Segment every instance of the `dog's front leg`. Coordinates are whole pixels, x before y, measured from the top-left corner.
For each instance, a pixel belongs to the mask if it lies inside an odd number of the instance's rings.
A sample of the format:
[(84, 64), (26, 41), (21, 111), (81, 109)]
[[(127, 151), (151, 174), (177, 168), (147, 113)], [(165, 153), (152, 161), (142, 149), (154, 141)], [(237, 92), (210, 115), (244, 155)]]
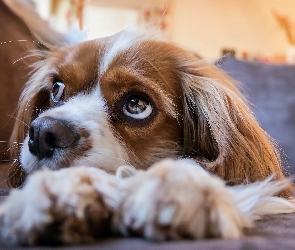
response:
[(189, 238), (199, 239), (209, 237), (239, 238), (242, 234), (243, 228), (251, 226), (253, 221), (263, 214), (290, 212), (295, 212), (293, 203), (278, 197), (272, 197), (275, 193), (280, 191), (287, 185), (287, 181), (275, 182), (266, 181), (244, 187), (235, 188), (226, 186), (220, 178), (211, 175), (200, 167), (197, 163), (187, 160), (165, 160), (154, 165), (147, 172), (133, 171), (125, 173), (121, 171), (121, 175), (134, 175), (124, 179), (120, 179), (101, 170), (89, 167), (79, 167), (55, 171), (44, 170), (30, 176), (28, 182), (22, 190), (14, 190), (0, 208), (0, 234), (1, 238), (12, 244), (32, 245), (45, 244), (57, 244), (62, 243), (69, 244), (93, 241), (99, 237), (114, 231), (124, 235), (135, 234), (146, 238), (159, 240)]
[(263, 214), (294, 212), (295, 208), (292, 202), (273, 196), (287, 185), (287, 181), (272, 182), (270, 178), (262, 182), (251, 184), (247, 186), (232, 187), (226, 186), (225, 182), (219, 178), (210, 174), (194, 161), (190, 160), (165, 160), (156, 164), (146, 171), (129, 178), (124, 182), (126, 195), (114, 220), (117, 229), (124, 235), (136, 235), (155, 240), (160, 240), (190, 238), (197, 239), (210, 237), (237, 238), (242, 236), (244, 228), (252, 226), (253, 221)]
[(120, 180), (114, 176), (108, 174), (98, 169), (87, 167), (76, 167), (78, 168), (65, 169), (57, 171), (44, 170), (32, 175), (23, 189), (12, 191), (10, 195), (0, 207), (0, 233), (2, 240), (12, 244), (32, 245), (49, 244), (58, 244), (63, 243), (68, 244), (92, 241), (99, 237), (108, 233), (111, 228), (111, 221), (114, 210), (116, 210), (121, 201), (123, 192), (119, 192)]

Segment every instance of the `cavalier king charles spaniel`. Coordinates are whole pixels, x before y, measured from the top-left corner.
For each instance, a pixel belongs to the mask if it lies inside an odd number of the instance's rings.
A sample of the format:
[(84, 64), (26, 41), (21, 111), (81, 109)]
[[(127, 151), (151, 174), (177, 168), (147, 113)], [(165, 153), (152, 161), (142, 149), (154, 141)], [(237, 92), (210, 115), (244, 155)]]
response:
[(291, 185), (282, 173), (279, 155), (271, 139), (255, 120), (245, 100), (237, 89), (236, 83), (223, 72), (197, 55), (164, 40), (153, 31), (131, 27), (112, 36), (71, 45), (56, 47), (47, 45), (47, 49), (38, 53), (40, 60), (36, 63), (30, 80), (26, 85), (20, 99), (15, 128), (11, 139), (12, 146), (23, 141), (22, 148), (14, 147), (12, 154), (14, 158), (19, 155), (19, 162), (10, 173), (10, 185), (16, 187), (23, 184), (23, 188), (14, 190), (0, 208), (0, 236), (8, 242), (27, 245), (90, 242), (102, 236), (112, 234), (141, 236), (150, 239), (160, 240), (189, 238), (198, 239), (209, 237), (240, 238), (244, 229), (253, 226), (253, 222), (264, 214), (287, 213), (295, 211), (294, 203), (290, 200), (292, 194)]

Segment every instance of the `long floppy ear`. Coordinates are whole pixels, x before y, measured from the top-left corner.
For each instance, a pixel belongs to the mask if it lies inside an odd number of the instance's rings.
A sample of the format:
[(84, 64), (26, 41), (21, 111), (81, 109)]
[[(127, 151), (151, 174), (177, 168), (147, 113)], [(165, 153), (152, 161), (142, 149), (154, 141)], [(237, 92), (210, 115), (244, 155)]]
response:
[(46, 52), (38, 51), (40, 52), (35, 52), (37, 57), (39, 55), (40, 61), (36, 63), (32, 66), (34, 69), (32, 75), (30, 79), (26, 84), (21, 94), (15, 116), (16, 121), (10, 139), (10, 156), (12, 160), (12, 164), (9, 170), (8, 177), (8, 185), (12, 187), (19, 187), (23, 182), (26, 176), (22, 170), (19, 161), (19, 154), (22, 143), (29, 129), (31, 123), (38, 115), (43, 110), (49, 107), (50, 103), (49, 102), (50, 99), (46, 84), (43, 83), (44, 77), (48, 71), (46, 67)]
[(184, 128), (184, 154), (194, 158), (210, 171), (233, 184), (243, 183), (245, 181), (252, 182), (264, 179), (275, 173), (278, 180), (284, 178), (281, 168), (281, 162), (278, 151), (274, 145), (272, 140), (264, 130), (258, 124), (249, 108), (247, 103), (238, 90), (235, 83), (223, 72), (216, 67), (193, 55), (187, 55), (184, 61), (182, 58), (178, 67), (181, 77), (184, 102), (183, 118)]

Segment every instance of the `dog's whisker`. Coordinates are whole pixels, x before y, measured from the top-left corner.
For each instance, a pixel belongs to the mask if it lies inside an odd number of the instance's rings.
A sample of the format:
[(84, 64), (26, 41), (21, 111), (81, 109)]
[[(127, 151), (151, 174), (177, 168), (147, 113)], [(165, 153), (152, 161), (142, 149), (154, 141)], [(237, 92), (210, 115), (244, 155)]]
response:
[(13, 142), (13, 144), (16, 144), (23, 145), (23, 142)]
[(17, 182), (21, 182), (21, 186), (20, 184), (17, 188), (19, 189), (23, 187), (24, 184), (25, 186), (26, 181), (23, 177), (23, 172), (19, 175), (15, 168), (16, 163), (17, 165), (18, 159), (16, 158), (14, 159), (13, 159), (11, 164), (9, 166), (7, 171), (8, 177), (1, 183), (8, 183), (11, 179)]
[[(13, 65), (18, 62), (22, 60), (26, 60), (24, 59), (35, 57), (42, 58), (38, 53), (38, 52), (33, 53), (32, 51), (31, 53), (19, 58), (20, 59), (15, 60), (12, 64)], [(31, 66), (33, 67), (35, 63), (34, 62)], [(38, 63), (37, 61), (36, 64)]]
[[(4, 183), (7, 184), (11, 178), (12, 180), (16, 174), (16, 172), (14, 168), (15, 164), (18, 160), (17, 158), (13, 158), (15, 159), (4, 160), (0, 160), (0, 162), (11, 162), (11, 163), (6, 171), (6, 173), (8, 177), (4, 179), (0, 182), (2, 184)], [(10, 170), (14, 170), (13, 172)]]
[(4, 41), (0, 42), (0, 45), (9, 44), (19, 42), (29, 42), (42, 44), (38, 41), (32, 40), (20, 39), (18, 40), (16, 40), (12, 41), (14, 40)]
[(7, 153), (19, 146), (20, 147), (23, 145), (21, 144), (13, 143), (13, 145), (9, 147), (6, 151)]
[[(7, 45), (15, 43), (25, 43), (30, 42), (32, 43), (43, 44), (38, 41), (34, 40), (18, 39), (20, 40), (16, 40), (12, 41), (14, 40), (4, 41), (0, 42), (0, 45)], [(34, 57), (37, 56), (33, 53), (30, 53), (26, 55), (17, 59), (18, 60), (13, 61), (9, 70), (9, 74), (11, 71), (11, 69), (13, 65), (22, 60), (24, 60), (28, 58)], [(22, 47), (24, 47), (23, 45)]]
[(149, 60), (145, 58), (142, 58), (142, 60), (148, 63), (154, 68), (165, 83), (167, 83), (167, 81), (163, 75), (159, 70), (158, 67), (157, 67)]
[[(163, 99), (163, 103), (165, 103), (166, 109), (171, 115), (177, 119), (178, 119), (178, 114), (177, 110), (174, 110), (177, 108), (173, 100), (173, 95), (172, 95), (161, 89), (160, 91), (162, 92)], [(160, 72), (159, 68), (155, 65), (150, 60), (143, 58), (142, 60), (150, 64), (152, 68), (154, 68), (159, 75), (163, 82), (168, 86), (169, 86), (169, 83), (162, 73)]]
[(26, 126), (28, 129), (30, 127), (27, 123), (14, 116), (10, 115), (8, 116), (14, 119), (19, 122), (20, 122)]
[[(6, 151), (6, 152), (10, 152), (12, 150), (17, 147), (20, 147), (24, 144), (21, 142), (11, 142), (10, 147), (9, 146), (7, 150)], [(8, 141), (4, 141), (2, 142), (8, 143)]]
[(13, 65), (18, 62), (27, 58), (32, 57), (30, 56), (24, 56), (14, 61), (12, 64)]

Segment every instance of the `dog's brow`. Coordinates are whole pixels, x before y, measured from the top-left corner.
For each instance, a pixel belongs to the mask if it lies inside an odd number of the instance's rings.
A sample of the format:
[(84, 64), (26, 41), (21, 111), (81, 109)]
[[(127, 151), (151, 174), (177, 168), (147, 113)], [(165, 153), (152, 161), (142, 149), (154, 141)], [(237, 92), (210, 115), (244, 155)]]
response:
[(136, 41), (136, 37), (132, 36), (128, 33), (123, 32), (125, 33), (120, 34), (116, 40), (107, 48), (105, 53), (103, 57), (102, 58), (100, 65), (100, 73), (101, 75), (106, 72), (106, 71), (108, 67), (112, 62), (115, 57), (121, 52), (127, 49), (133, 45)]

